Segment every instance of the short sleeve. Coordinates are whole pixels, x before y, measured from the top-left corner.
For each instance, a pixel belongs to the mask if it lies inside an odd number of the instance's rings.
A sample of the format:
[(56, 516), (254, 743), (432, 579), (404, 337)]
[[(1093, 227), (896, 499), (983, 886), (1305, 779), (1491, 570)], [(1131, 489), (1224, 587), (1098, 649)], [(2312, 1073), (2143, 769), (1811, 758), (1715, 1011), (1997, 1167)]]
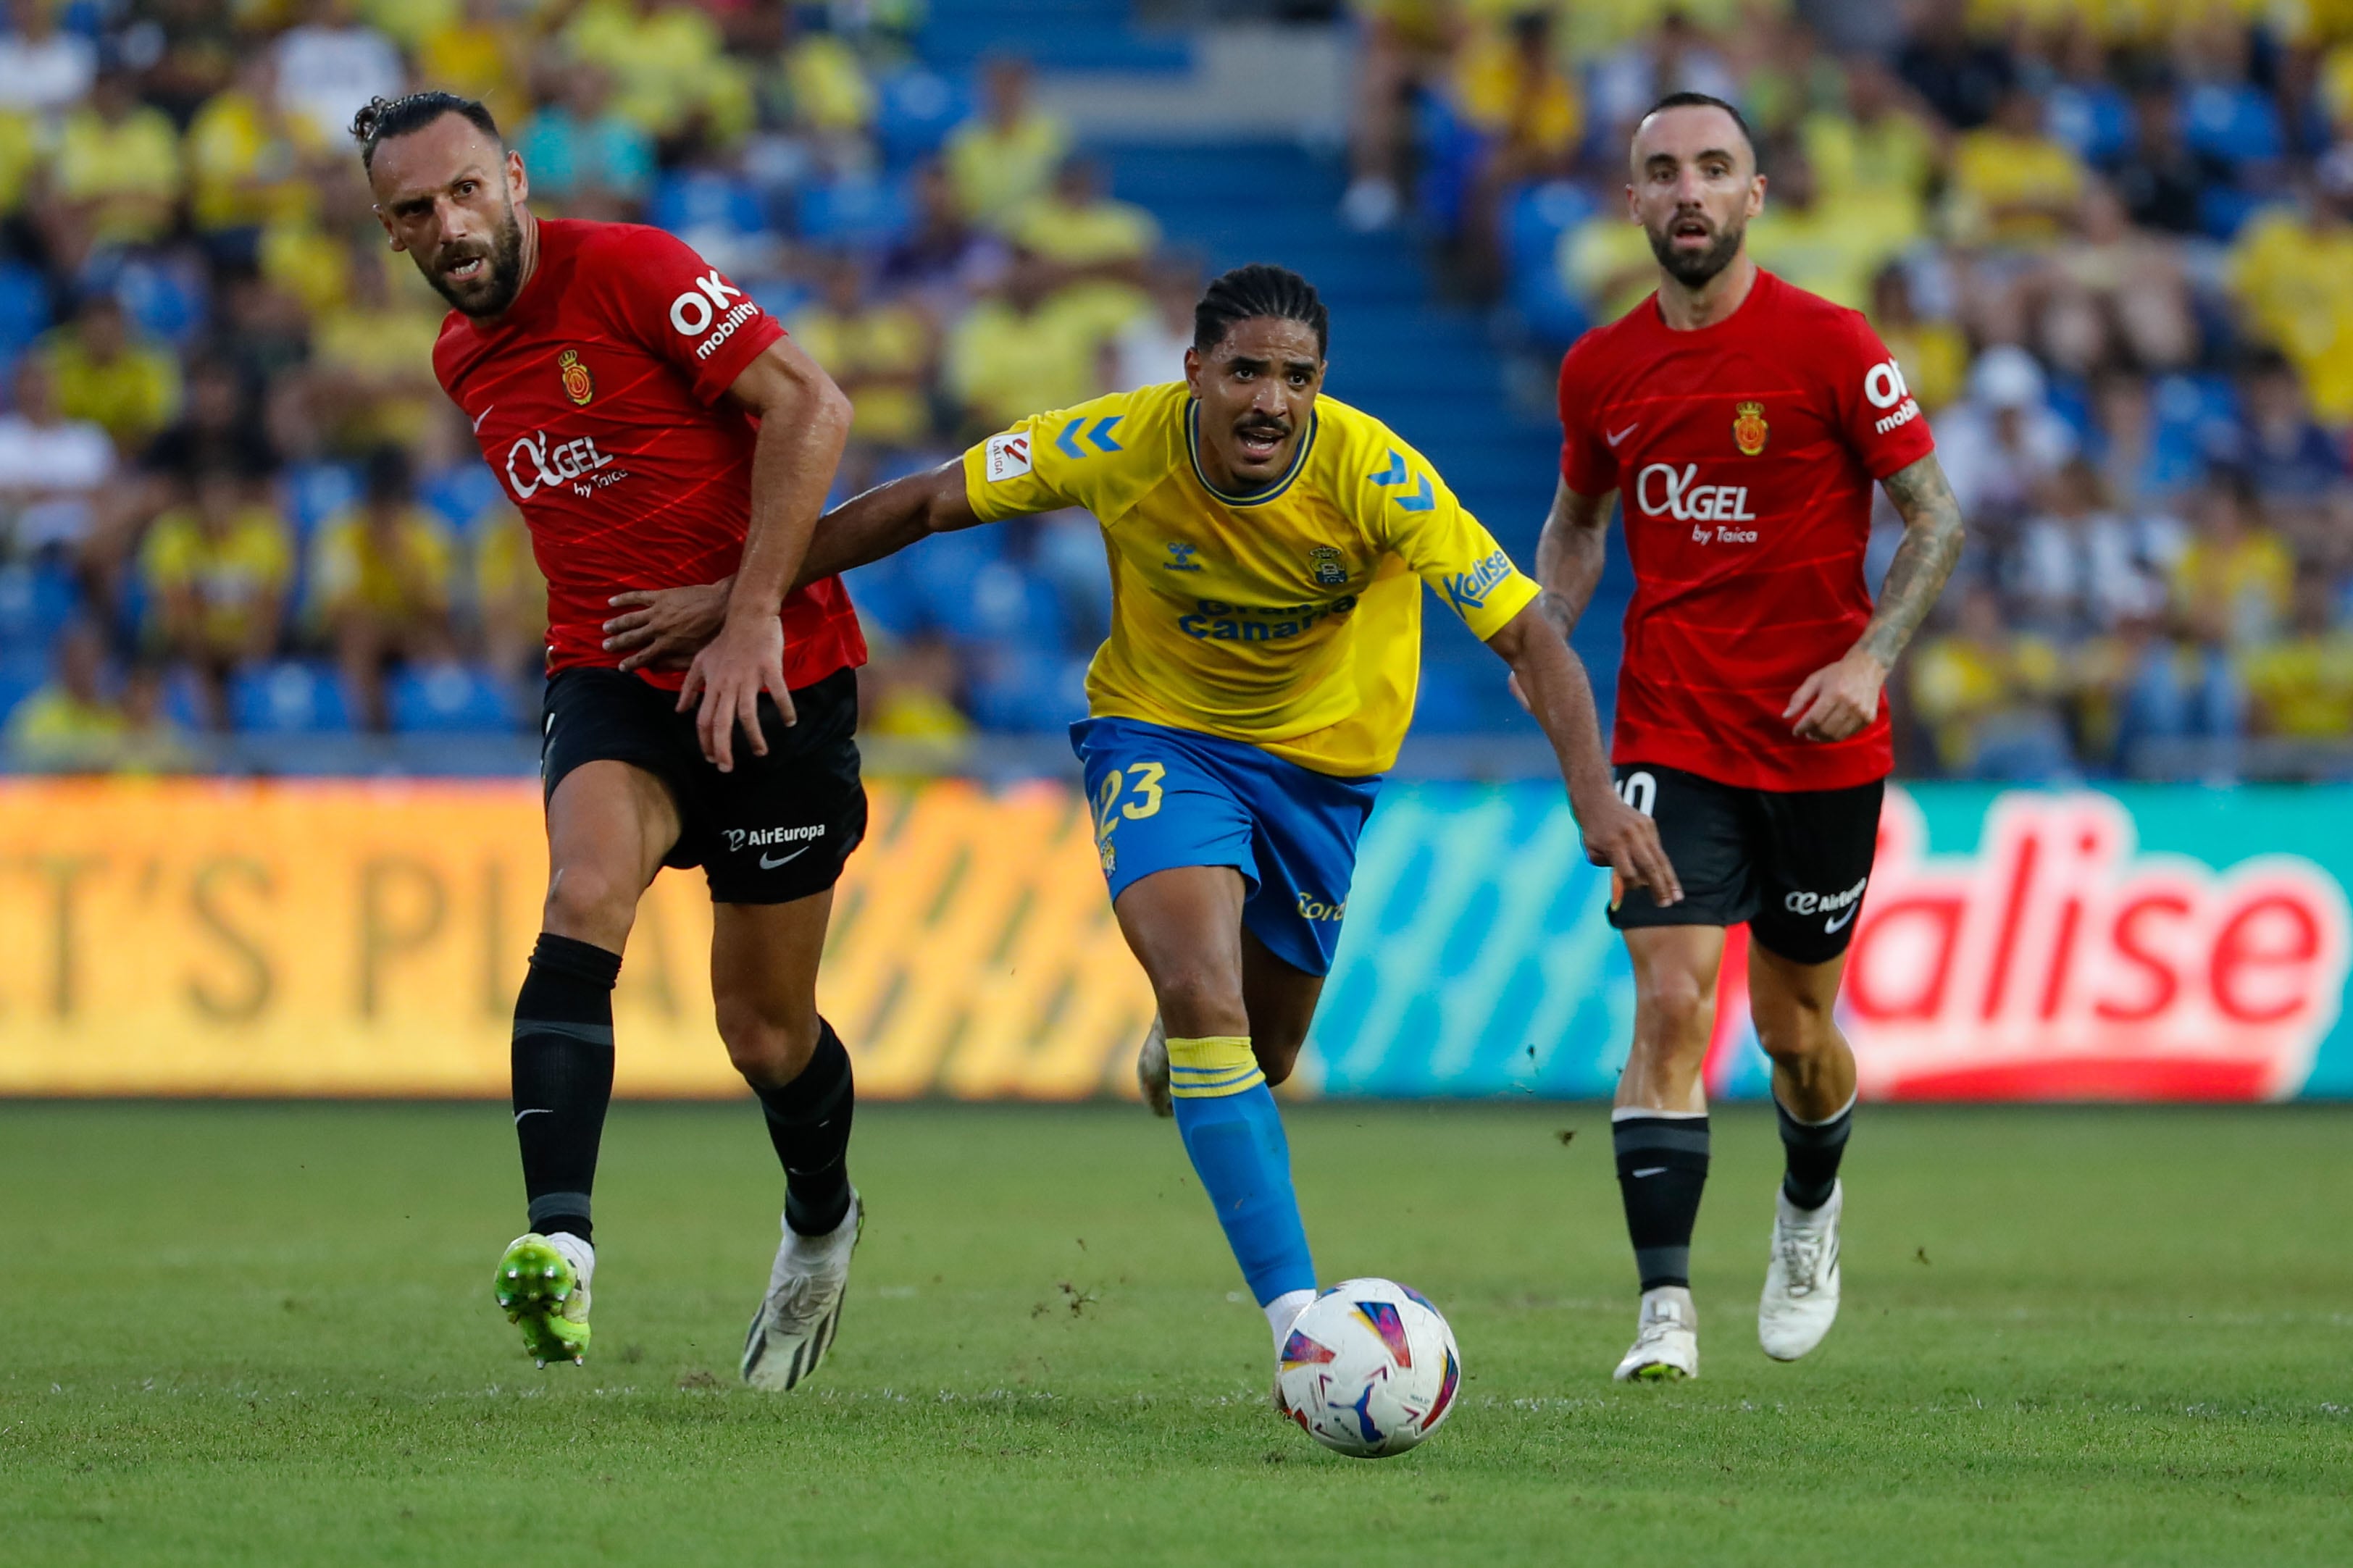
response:
[(1563, 357), (1556, 399), (1563, 433), (1560, 468), (1561, 479), (1569, 490), (1584, 497), (1599, 497), (1617, 489), (1620, 481), (1614, 455), (1594, 422), (1590, 395), (1592, 374), (1589, 356), (1573, 348)]
[(617, 331), (682, 372), (701, 403), (714, 403), (761, 353), (786, 335), (779, 322), (692, 248), (666, 232), (648, 227), (632, 227), (626, 237), (611, 241), (600, 276)]
[(1128, 409), (1125, 398), (1115, 395), (1071, 407), (1031, 416), (966, 450), (963, 462), (967, 501), (983, 522), (1077, 505), (1101, 513), (1099, 481), (1109, 476), (1105, 458), (1123, 451), (1115, 427)]
[(1380, 539), (1452, 609), (1482, 641), (1493, 637), (1539, 595), (1538, 584), (1520, 572), (1487, 530), (1461, 503), (1445, 482), (1417, 451), (1392, 439), (1377, 466), (1359, 464), (1368, 473), (1359, 490), (1359, 506), (1371, 514), (1366, 520), (1374, 537)]
[(1831, 397), (1846, 444), (1875, 479), (1883, 479), (1931, 453), (1936, 447), (1924, 414), (1909, 388), (1901, 367), (1873, 329), (1859, 312), (1844, 312), (1843, 330), (1829, 335), (1833, 347)]

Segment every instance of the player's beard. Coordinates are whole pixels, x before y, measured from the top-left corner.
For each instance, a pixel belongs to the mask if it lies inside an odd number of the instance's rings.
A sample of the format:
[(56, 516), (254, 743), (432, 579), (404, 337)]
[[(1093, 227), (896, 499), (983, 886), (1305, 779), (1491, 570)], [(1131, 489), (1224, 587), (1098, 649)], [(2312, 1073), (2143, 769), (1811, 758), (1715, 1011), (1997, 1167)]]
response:
[(1746, 217), (1716, 229), (1713, 245), (1700, 253), (1679, 252), (1673, 246), (1672, 226), (1688, 215), (1679, 213), (1671, 217), (1665, 230), (1646, 227), (1646, 235), (1659, 264), (1680, 283), (1694, 289), (1707, 283), (1725, 269), (1738, 252), (1745, 239)]
[[(509, 308), (520, 288), (522, 237), (520, 222), (512, 202), (508, 204), (501, 225), (487, 247), (476, 242), (455, 247), (444, 247), (424, 270), (427, 280), (458, 311), (476, 318), (498, 316)], [(453, 284), (446, 276), (447, 268), (476, 256), (487, 258), (482, 273), (460, 284)]]

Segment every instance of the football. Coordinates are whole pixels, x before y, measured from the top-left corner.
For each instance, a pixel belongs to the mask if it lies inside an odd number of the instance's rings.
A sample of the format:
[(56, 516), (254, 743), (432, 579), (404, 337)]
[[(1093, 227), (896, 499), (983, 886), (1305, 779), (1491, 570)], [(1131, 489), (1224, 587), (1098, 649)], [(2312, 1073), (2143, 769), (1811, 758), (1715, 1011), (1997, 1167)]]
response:
[(1385, 1458), (1409, 1450), (1435, 1431), (1450, 1412), (1461, 1382), (1461, 1360), (1451, 1330), (1437, 1309), (1418, 1291), (1387, 1279), (1348, 1279), (1323, 1292), (1298, 1318), (1281, 1354), (1280, 1385), (1286, 1410), (1318, 1443), (1356, 1458)]

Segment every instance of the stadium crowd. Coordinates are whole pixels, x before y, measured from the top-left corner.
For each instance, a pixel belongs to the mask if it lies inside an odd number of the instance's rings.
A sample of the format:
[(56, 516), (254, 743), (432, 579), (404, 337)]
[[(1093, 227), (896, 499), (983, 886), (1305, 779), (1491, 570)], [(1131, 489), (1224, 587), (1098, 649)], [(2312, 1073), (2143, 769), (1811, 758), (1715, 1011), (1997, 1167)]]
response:
[[(1198, 270), (1165, 256), (1149, 215), (1112, 199), (1062, 123), (1032, 104), (1029, 70), (1007, 58), (956, 83), (912, 58), (909, 8), (596, 0), (12, 1), (0, 43), (0, 705), (15, 766), (171, 768), (224, 755), (216, 737), (249, 734), (527, 732), (534, 727), (543, 592), (520, 521), (431, 375), (429, 353), (445, 306), (384, 240), (345, 127), (367, 98), (427, 83), (482, 98), (525, 159), (540, 214), (651, 221), (682, 235), (790, 326), (857, 403), (841, 494), (945, 456), (1018, 415), (1178, 374)], [(1042, 730), (1065, 722), (1108, 613), (1108, 587), (1090, 521), (1056, 516), (863, 573), (856, 591), (879, 652), (864, 728), (953, 751), (973, 726)]]
[[(220, 760), (222, 735), (518, 732), (534, 710), (541, 590), (520, 523), (428, 370), (441, 302), (384, 242), (343, 127), (366, 97), (427, 82), (483, 98), (525, 157), (541, 213), (652, 221), (684, 236), (792, 327), (857, 402), (842, 493), (938, 459), (1016, 415), (1176, 374), (1200, 270), (1119, 200), (1009, 57), (955, 80), (915, 58), (922, 0), (8, 0), (0, 47), (0, 708), (14, 766), (164, 768)], [(1617, 200), (1629, 122), (1659, 92), (1694, 87), (1739, 100), (1757, 127), (1772, 194), (1753, 247), (1791, 281), (1869, 310), (1929, 416), (1975, 531), (1965, 571), (1894, 684), (1909, 772), (2029, 778), (2123, 772), (2346, 772), (2353, 678), (2353, 0), (1924, 0), (1890, 49), (1839, 54), (1784, 0), (1358, 0), (1361, 93), (1343, 223), (1429, 233), (1461, 292), (1497, 304), (1537, 361), (1641, 296), (1650, 258)], [(1066, 514), (946, 539), (860, 574), (853, 587), (877, 650), (865, 728), (954, 757), (975, 730), (1052, 731), (1070, 717), (1109, 605), (1092, 524)]]
[(1533, 346), (1550, 352), (1643, 297), (1651, 264), (1641, 233), (1622, 221), (1623, 149), (1641, 110), (1666, 90), (1700, 89), (1740, 102), (1757, 128), (1769, 195), (1750, 242), (1760, 263), (1803, 287), (1868, 311), (1929, 416), (1974, 533), (1963, 571), (1893, 686), (1911, 772), (2032, 779), (2111, 773), (2345, 773), (2353, 721), (2353, 7), (2337, 0), (1929, 0), (1906, 5), (1893, 49), (1837, 55), (1791, 5), (1773, 0), (1620, 0), (1599, 5), (1364, 0), (1368, 63), (1345, 217), (1366, 229), (1416, 216), (1441, 238), (1459, 288), (1505, 303)]

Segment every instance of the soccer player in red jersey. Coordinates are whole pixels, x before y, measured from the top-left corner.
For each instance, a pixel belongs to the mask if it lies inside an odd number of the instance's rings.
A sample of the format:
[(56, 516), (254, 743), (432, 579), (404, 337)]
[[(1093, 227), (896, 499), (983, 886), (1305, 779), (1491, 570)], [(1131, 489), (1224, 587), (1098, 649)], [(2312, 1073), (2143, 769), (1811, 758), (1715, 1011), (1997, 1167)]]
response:
[[(1832, 1017), (1845, 952), (1869, 879), (1891, 742), (1881, 695), (1889, 670), (1942, 589), (1962, 547), (1962, 519), (1901, 370), (1864, 319), (1761, 271), (1746, 253), (1746, 227), (1766, 199), (1753, 141), (1736, 109), (1699, 94), (1674, 94), (1640, 121), (1630, 152), (1630, 216), (1644, 226), (1660, 268), (1657, 294), (1573, 345), (1561, 366), (1562, 478), (1537, 550), (1537, 576), (1564, 630), (1585, 610), (1601, 572), (1612, 493), (1619, 499), (1638, 587), (1628, 613), (1611, 759), (1621, 798), (1654, 817), (1685, 893), (1672, 908), (1630, 897), (1613, 904), (1637, 976), (1635, 1034), (1612, 1113), (1616, 1161), (1643, 1293), (1637, 1341), (1615, 1372), (1619, 1380), (1695, 1375), (1698, 1356), (1687, 1258), (1709, 1160), (1704, 1070), (1726, 926), (1749, 924), (1752, 1017), (1767, 1056), (1787, 1160), (1758, 1326), (1767, 1354), (1792, 1361), (1819, 1344), (1838, 1310), (1841, 1187), (1836, 1176), (1854, 1099), (1854, 1060)], [(1875, 481), (1903, 516), (1905, 533), (1874, 605), (1862, 574)]]
[[(527, 523), (551, 601), (542, 764), (551, 868), (542, 929), (517, 1005), (512, 1049), (513, 1104), (530, 1225), (501, 1259), (495, 1291), (539, 1361), (582, 1358), (594, 1258), (589, 1197), (614, 1071), (611, 994), (640, 896), (662, 866), (703, 867), (715, 907), (712, 972), (718, 1027), (732, 1060), (758, 1097), (787, 1182), (782, 1240), (741, 1364), (747, 1383), (782, 1390), (817, 1370), (835, 1335), (861, 1209), (845, 1168), (854, 1099), (849, 1057), (816, 1006), (815, 984), (834, 885), (868, 820), (856, 744), (856, 669), (866, 653), (844, 586), (830, 576), (793, 590), (847, 436), (849, 401), (769, 315), (679, 239), (643, 226), (535, 219), (524, 168), (479, 102), (429, 91), (369, 104), (353, 125), (385, 230), (452, 306), (434, 351), (435, 372)], [(723, 626), (683, 672), (622, 671), (602, 628), (618, 599), (732, 576)]]

